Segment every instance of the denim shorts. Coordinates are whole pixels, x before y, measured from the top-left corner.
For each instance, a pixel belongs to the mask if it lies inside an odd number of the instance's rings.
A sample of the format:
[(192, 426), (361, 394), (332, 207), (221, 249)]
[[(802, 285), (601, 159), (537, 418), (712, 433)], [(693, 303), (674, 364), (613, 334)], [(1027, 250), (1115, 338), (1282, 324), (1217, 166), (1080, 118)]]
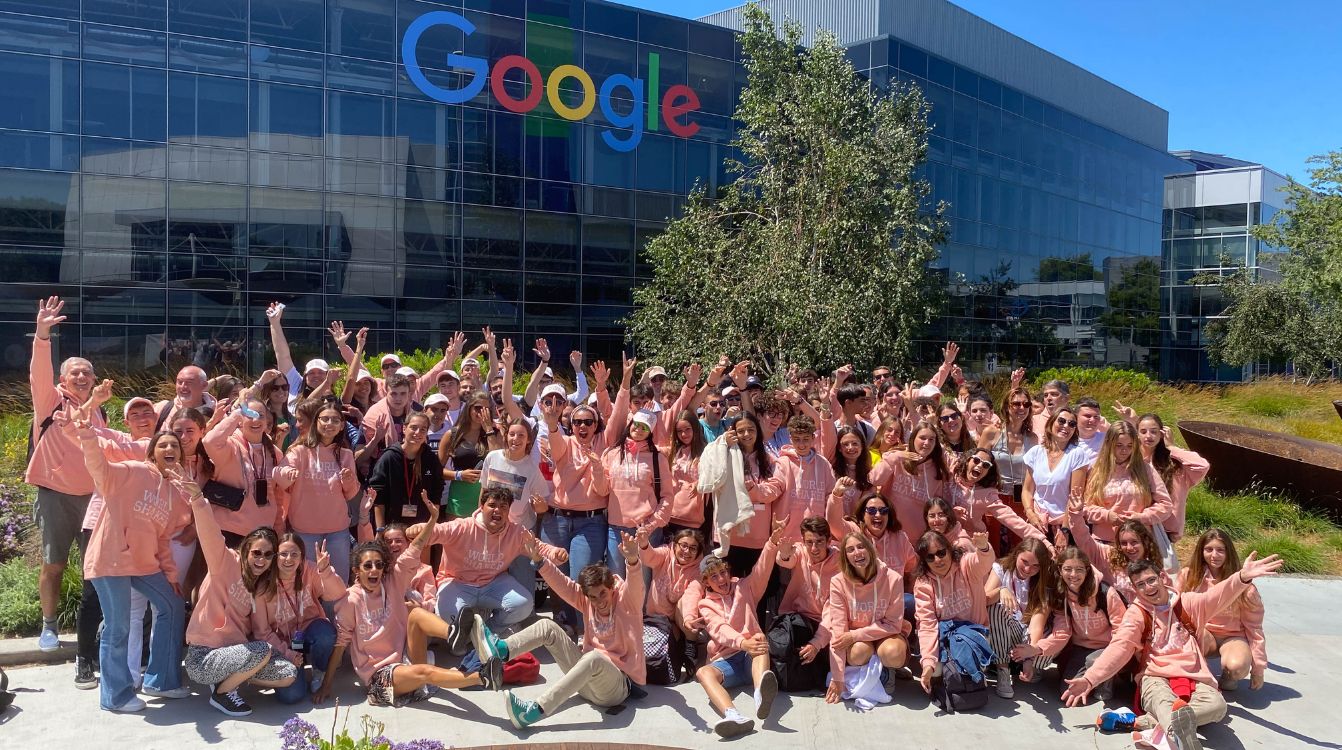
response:
[(752, 683), (752, 659), (749, 654), (744, 651), (739, 651), (731, 656), (714, 660), (710, 665), (721, 673), (723, 677), (723, 687), (729, 688)]

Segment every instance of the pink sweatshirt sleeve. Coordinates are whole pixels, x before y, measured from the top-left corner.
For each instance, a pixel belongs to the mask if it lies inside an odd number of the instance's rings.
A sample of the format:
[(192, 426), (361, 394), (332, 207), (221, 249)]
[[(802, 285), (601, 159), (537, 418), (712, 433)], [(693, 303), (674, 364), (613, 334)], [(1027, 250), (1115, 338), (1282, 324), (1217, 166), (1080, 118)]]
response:
[(295, 444), (288, 451), (284, 462), (275, 466), (272, 470), (270, 479), (279, 487), (287, 490), (293, 486), (308, 467), (311, 454), (305, 445)]
[(1143, 462), (1142, 466), (1147, 473), (1152, 493), (1152, 502), (1149, 507), (1136, 514), (1136, 517), (1149, 527), (1159, 524), (1171, 517), (1174, 511), (1174, 506), (1169, 491), (1159, 473), (1150, 464)]
[(1023, 539), (1032, 538), (1048, 542), (1047, 536), (1036, 527), (1023, 519), (1011, 508), (998, 499), (987, 506), (987, 512), (991, 514), (1004, 526), (1010, 531)]
[(1264, 627), (1265, 607), (1256, 586), (1251, 583), (1239, 601), (1239, 617), (1251, 650), (1253, 672), (1260, 674), (1267, 669), (1266, 641)]
[(731, 626), (725, 613), (719, 612), (713, 601), (706, 596), (699, 603), (699, 614), (705, 622), (705, 627), (712, 641), (727, 650), (740, 650), (746, 636)]
[(1108, 559), (1108, 547), (1094, 539), (1083, 519), (1075, 514), (1068, 514), (1069, 524), (1073, 539), (1077, 547), (1086, 554), (1092, 564), (1102, 575), (1104, 581), (1112, 586), (1115, 582), (1114, 573)]
[(226, 416), (207, 433), (203, 439), (203, 443), (207, 453), (216, 468), (216, 479), (226, 466), (229, 474), (241, 474), (240, 459), (229, 440), (242, 422), (242, 412), (234, 410)]
[(825, 517), (829, 527), (831, 537), (837, 540), (842, 540), (843, 536), (852, 531), (856, 530), (855, 526), (844, 517), (843, 498), (837, 497), (831, 492), (827, 499)]
[(1052, 631), (1035, 644), (1041, 651), (1044, 656), (1055, 656), (1061, 652), (1071, 639), (1071, 628), (1069, 616), (1065, 608), (1052, 613)]
[(1114, 628), (1110, 643), (1083, 676), (1092, 687), (1101, 684), (1115, 675), (1141, 650), (1141, 640), (1146, 625), (1147, 615), (1141, 607), (1134, 606), (1128, 609), (1120, 623)]
[(295, 654), (289, 649), (290, 644), (277, 633), (271, 611), (274, 603), (272, 599), (262, 599), (254, 597), (250, 620), (251, 635), (253, 639), (264, 641), (269, 644), (285, 659), (292, 659)]
[(936, 608), (934, 586), (930, 578), (924, 577), (917, 580), (914, 585), (915, 609), (915, 619), (917, 624), (922, 666), (935, 665), (939, 660), (939, 615)]
[(704, 595), (702, 584), (698, 581), (692, 581), (686, 588), (676, 604), (683, 622), (687, 625), (694, 623), (700, 618), (699, 609), (699, 604)]
[[(848, 624), (847, 601), (841, 590), (839, 581), (840, 576), (836, 575), (831, 579), (827, 598), (822, 613), (821, 627), (829, 632), (830, 640), (848, 630)], [(841, 682), (845, 663), (845, 654), (838, 649), (832, 647), (829, 654), (832, 680), (836, 675)]]
[(539, 572), (554, 593), (575, 609), (581, 610), (583, 605), (583, 596), (579, 586), (556, 567), (550, 559), (543, 557), (539, 567)]
[(748, 586), (757, 604), (762, 597), (775, 564), (777, 547), (771, 539), (766, 542), (757, 561), (746, 579), (742, 583)]

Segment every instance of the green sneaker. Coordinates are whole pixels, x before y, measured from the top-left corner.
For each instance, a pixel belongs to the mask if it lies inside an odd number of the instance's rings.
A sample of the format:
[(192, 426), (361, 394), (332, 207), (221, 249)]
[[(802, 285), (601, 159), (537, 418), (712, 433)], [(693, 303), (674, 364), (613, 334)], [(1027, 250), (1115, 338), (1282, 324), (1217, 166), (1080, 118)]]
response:
[(505, 692), (506, 710), (512, 724), (519, 730), (524, 729), (540, 720), (543, 714), (538, 704), (532, 701), (525, 701), (518, 698), (510, 690)]
[(478, 656), (483, 664), (491, 660), (496, 660), (501, 663), (509, 659), (509, 650), (506, 642), (493, 633), (486, 625), (483, 617), (477, 613), (474, 617), (474, 626), (471, 633), (471, 637)]

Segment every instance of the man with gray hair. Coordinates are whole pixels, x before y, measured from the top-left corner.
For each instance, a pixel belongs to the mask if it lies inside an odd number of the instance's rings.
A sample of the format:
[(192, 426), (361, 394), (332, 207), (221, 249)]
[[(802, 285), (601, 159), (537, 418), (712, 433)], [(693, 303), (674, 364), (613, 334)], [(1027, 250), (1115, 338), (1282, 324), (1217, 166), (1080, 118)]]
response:
[(1045, 383), (1041, 390), (1040, 394), (1044, 404), (1044, 411), (1032, 417), (1032, 429), (1042, 443), (1047, 421), (1057, 411), (1069, 405), (1070, 393), (1069, 385), (1065, 381), (1054, 379)]
[(157, 417), (155, 431), (170, 430), (175, 416), (180, 412), (189, 408), (201, 410), (213, 409), (216, 400), (208, 393), (209, 380), (206, 372), (198, 366), (188, 365), (179, 370), (174, 380), (175, 398), (162, 400), (153, 406)]
[[(77, 408), (88, 401), (95, 383), (94, 369), (89, 361), (79, 357), (68, 358), (60, 366), (58, 381), (53, 383), (51, 330), (67, 318), (61, 314), (65, 302), (54, 296), (39, 303), (30, 369), (30, 387), (34, 413), (30, 436), (32, 448), (24, 480), (38, 489), (32, 511), (41, 534), (43, 562), (39, 579), (39, 592), (43, 623), (38, 645), (43, 652), (59, 649), (59, 640), (56, 632), (60, 585), (66, 567), (71, 544), (78, 544), (83, 554), (82, 522), (95, 484), (85, 465), (80, 446), (60, 429), (51, 429), (55, 414), (67, 407)], [(106, 427), (105, 417), (96, 410), (91, 416), (95, 427)]]

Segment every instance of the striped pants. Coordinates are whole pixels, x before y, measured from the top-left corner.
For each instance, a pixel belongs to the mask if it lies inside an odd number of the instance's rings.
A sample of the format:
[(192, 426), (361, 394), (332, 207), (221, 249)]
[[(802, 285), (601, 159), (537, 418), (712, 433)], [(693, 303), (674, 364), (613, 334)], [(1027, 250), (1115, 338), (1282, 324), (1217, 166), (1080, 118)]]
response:
[[(1002, 607), (1000, 603), (994, 603), (988, 607), (989, 621), (989, 642), (996, 658), (996, 665), (1007, 665), (1011, 664), (1010, 653), (1014, 646), (1029, 643), (1029, 635), (1026, 627)], [(1034, 670), (1036, 674), (1045, 669), (1052, 663), (1053, 656), (1039, 656), (1034, 658)]]

